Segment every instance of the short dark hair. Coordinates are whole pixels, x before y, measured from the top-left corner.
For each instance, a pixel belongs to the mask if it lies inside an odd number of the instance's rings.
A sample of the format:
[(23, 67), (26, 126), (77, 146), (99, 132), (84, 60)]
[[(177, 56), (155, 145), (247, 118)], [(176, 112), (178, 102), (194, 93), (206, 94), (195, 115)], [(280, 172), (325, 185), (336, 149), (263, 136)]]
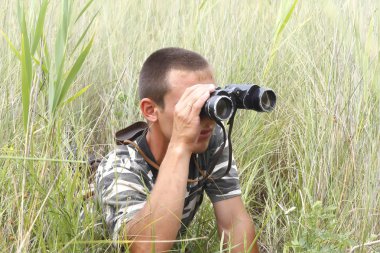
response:
[(162, 107), (164, 107), (164, 97), (170, 87), (168, 87), (167, 76), (168, 72), (173, 69), (194, 71), (203, 70), (209, 67), (207, 60), (199, 54), (195, 52), (180, 48), (171, 47), (158, 50), (153, 53), (147, 58), (142, 67), (139, 80), (139, 94), (140, 100), (144, 98), (149, 98)]

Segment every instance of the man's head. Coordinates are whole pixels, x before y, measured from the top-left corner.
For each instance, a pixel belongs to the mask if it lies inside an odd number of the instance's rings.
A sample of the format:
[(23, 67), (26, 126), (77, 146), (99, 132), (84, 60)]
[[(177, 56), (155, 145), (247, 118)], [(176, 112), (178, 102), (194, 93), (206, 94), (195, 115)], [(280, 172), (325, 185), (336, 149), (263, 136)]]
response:
[[(151, 126), (150, 138), (154, 138), (158, 143), (162, 143), (164, 149), (171, 139), (173, 129), (173, 119), (175, 106), (182, 97), (186, 89), (195, 85), (211, 84), (215, 83), (211, 68), (206, 60), (200, 55), (191, 51), (179, 48), (165, 48), (157, 51), (149, 56), (143, 65), (140, 75), (139, 85), (140, 105), (143, 116), (147, 119)], [(207, 118), (200, 119), (199, 133), (195, 139), (194, 152), (198, 153), (205, 151), (208, 145), (215, 122)]]
[(197, 53), (186, 49), (170, 47), (171, 48), (164, 48), (156, 51), (149, 56), (144, 63), (140, 73), (139, 84), (139, 94), (140, 100), (144, 98), (150, 98), (158, 105), (163, 108), (165, 108), (164, 97), (171, 87), (168, 81), (168, 75), (171, 70), (198, 71), (209, 70), (211, 74), (210, 67), (206, 59)]

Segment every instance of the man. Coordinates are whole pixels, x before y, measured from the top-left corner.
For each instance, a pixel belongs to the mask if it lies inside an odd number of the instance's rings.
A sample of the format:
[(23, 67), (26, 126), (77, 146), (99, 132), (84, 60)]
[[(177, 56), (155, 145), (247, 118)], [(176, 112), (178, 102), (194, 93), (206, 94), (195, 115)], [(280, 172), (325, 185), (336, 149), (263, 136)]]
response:
[(155, 52), (147, 58), (141, 70), (139, 82), (140, 109), (148, 124), (148, 129), (137, 140), (138, 150), (134, 145), (121, 146), (107, 156), (99, 166), (96, 177), (96, 192), (104, 212), (107, 225), (114, 238), (133, 241), (129, 246), (130, 252), (152, 252), (152, 247), (157, 253), (170, 250), (178, 234), (184, 232), (201, 204), (205, 191), (213, 203), (219, 234), (223, 235), (225, 246), (231, 245), (233, 252), (258, 252), (257, 244), (253, 244), (255, 236), (253, 223), (242, 202), (235, 162), (228, 175), (224, 175), (227, 167), (228, 153), (226, 147), (211, 176), (206, 180), (204, 172), (223, 138), (220, 129), (212, 119), (200, 116), (201, 108), (215, 89), (213, 73), (207, 61), (197, 53), (179, 48), (165, 48)]

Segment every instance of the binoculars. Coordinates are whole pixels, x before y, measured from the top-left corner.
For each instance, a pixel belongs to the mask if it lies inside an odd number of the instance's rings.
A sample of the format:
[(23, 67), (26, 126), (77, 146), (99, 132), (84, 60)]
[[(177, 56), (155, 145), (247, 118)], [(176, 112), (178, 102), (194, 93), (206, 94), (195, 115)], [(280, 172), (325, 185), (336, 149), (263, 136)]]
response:
[(250, 109), (259, 112), (268, 112), (274, 109), (276, 102), (276, 96), (273, 90), (267, 88), (263, 88), (257, 85), (251, 84), (231, 84), (223, 88), (218, 88), (212, 93), (210, 97), (205, 103), (201, 111), (201, 116), (206, 116), (216, 121), (222, 121), (230, 119), (234, 114), (237, 109)]

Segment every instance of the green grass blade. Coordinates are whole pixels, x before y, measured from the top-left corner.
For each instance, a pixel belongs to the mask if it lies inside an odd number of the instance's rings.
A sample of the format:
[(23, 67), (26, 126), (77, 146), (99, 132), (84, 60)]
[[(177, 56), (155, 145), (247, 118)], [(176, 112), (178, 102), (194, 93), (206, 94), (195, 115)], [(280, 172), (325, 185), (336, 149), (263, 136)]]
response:
[[(23, 40), (27, 40), (25, 46), (26, 46), (30, 49), (30, 44), (29, 39), (28, 32), (26, 24), (24, 9), (24, 7), (20, 5), (20, 1), (18, 7), (18, 13), (20, 29), (22, 34), (24, 35)], [(30, 52), (30, 50), (28, 51)]]
[(31, 49), (31, 53), (33, 56), (37, 48), (39, 42), (42, 35), (45, 17), (46, 17), (46, 12), (49, 1), (47, 0), (43, 0), (42, 4), (41, 5), (35, 30), (34, 37)]
[(0, 160), (20, 160), (37, 161), (41, 161), (58, 162), (75, 163), (84, 164), (88, 163), (87, 161), (77, 160), (58, 159), (54, 158), (34, 157), (18, 156), (0, 155)]
[(23, 119), (24, 127), (25, 131), (27, 129), (28, 121), (29, 110), (30, 98), (31, 85), (32, 75), (32, 61), (30, 53), (29, 42), (27, 37), (28, 36), (23, 34), (21, 44), (22, 42), (21, 49), (21, 63), (22, 69), (21, 67), (22, 85), (22, 95), (23, 115)]
[(85, 12), (89, 7), (92, 3), (93, 1), (94, 0), (89, 0), (82, 10), (81, 11), (77, 17), (74, 23), (76, 23)]
[(60, 89), (61, 86), (64, 66), (64, 62), (66, 53), (66, 42), (64, 38), (64, 31), (63, 24), (61, 24), (61, 28), (58, 33), (56, 42), (55, 47), (55, 74), (54, 81), (55, 82), (51, 83), (51, 88), (49, 92), (49, 109), (51, 113), (54, 113), (57, 107), (57, 104), (60, 92), (59, 93)]
[(71, 97), (62, 103), (62, 105), (67, 104), (75, 100), (76, 99), (88, 90), (92, 85), (93, 84), (90, 84), (86, 86), (80, 90)]
[(51, 84), (49, 92), (49, 99), (49, 108), (50, 112), (54, 114), (58, 106), (58, 102), (61, 95), (62, 87), (61, 85), (63, 81), (63, 75), (65, 63), (66, 48), (67, 42), (67, 37), (70, 24), (71, 5), (69, 0), (63, 0), (61, 5), (62, 11), (61, 22), (59, 30), (57, 35), (57, 39), (55, 45), (55, 81)]
[(275, 35), (271, 48), (269, 59), (265, 67), (263, 74), (263, 78), (265, 78), (267, 75), (273, 64), (273, 61), (277, 53), (277, 49), (276, 49), (279, 42), (279, 38), (280, 38), (283, 31), (291, 17), (297, 4), (298, 0), (294, 0), (292, 5), (288, 11), (285, 17), (278, 27), (278, 28), (276, 31)]
[(275, 37), (275, 42), (277, 41), (284, 28), (285, 28), (290, 18), (291, 17), (298, 2), (298, 0), (294, 0), (294, 1), (291, 7), (287, 13), (287, 14), (284, 19), (281, 23), (276, 32)]
[(46, 40), (44, 36), (42, 36), (43, 40), (43, 44), (44, 56), (44, 64), (48, 70), (49, 69), (50, 69), (51, 64), (51, 60), (49, 50), (47, 46)]
[(24, 130), (27, 131), (28, 120), (30, 101), (30, 96), (32, 77), (32, 58), (30, 52), (30, 45), (26, 23), (25, 18), (24, 8), (20, 5), (19, 1), (18, 9), (18, 13), (20, 25), (21, 33), (21, 66), (22, 88), (22, 96), (23, 114), (23, 118)]
[(63, 2), (62, 0), (62, 18), (59, 30), (57, 36), (57, 38), (55, 46), (55, 56), (56, 68), (57, 80), (61, 80), (63, 71), (64, 63), (64, 57), (66, 53), (67, 36), (68, 28), (69, 30), (70, 5), (68, 0), (64, 0)]
[(58, 31), (57, 38), (55, 45), (55, 64), (56, 64), (55, 68), (56, 74), (56, 79), (60, 81), (62, 76), (64, 64), (64, 57), (66, 50), (66, 40), (65, 38), (63, 25), (62, 23), (60, 30)]
[(77, 74), (81, 68), (92, 46), (93, 41), (93, 37), (81, 53), (69, 72), (69, 73), (63, 85), (59, 95), (59, 98), (56, 105), (59, 107), (67, 93)]
[(71, 5), (69, 0), (65, 0), (61, 3), (63, 4), (62, 9), (63, 7), (62, 24), (64, 38), (66, 41), (67, 37), (69, 28), (71, 12)]
[(44, 72), (44, 73), (48, 73), (48, 70), (46, 65), (44, 64), (41, 65), (41, 63), (41, 61), (34, 56), (32, 56), (32, 58), (36, 65), (39, 65), (37, 66), (42, 65), (41, 66), (41, 67)]
[(99, 12), (99, 10), (93, 17), (83, 33), (82, 34), (80, 38), (76, 44), (73, 51), (74, 53), (76, 50), (83, 40), (89, 29), (95, 19)]
[(0, 32), (1, 34), (5, 39), (10, 47), (12, 51), (21, 62), (21, 57), (20, 53), (13, 44), (10, 40), (8, 36), (0, 29)]
[(17, 14), (20, 30), (22, 27), (22, 25), (23, 21), (22, 23), (23, 18), (22, 17), (24, 12), (22, 4), (20, 0), (18, 0), (17, 5)]
[(49, 113), (52, 114), (54, 113), (54, 99), (56, 91), (57, 87), (56, 89), (55, 81), (53, 77), (53, 73), (51, 71), (49, 74), (48, 92), (48, 103)]
[(55, 46), (55, 64), (56, 80), (61, 80), (62, 78), (64, 65), (64, 61), (66, 53), (66, 40), (64, 36), (64, 33), (63, 29), (60, 29), (57, 36), (57, 40)]

